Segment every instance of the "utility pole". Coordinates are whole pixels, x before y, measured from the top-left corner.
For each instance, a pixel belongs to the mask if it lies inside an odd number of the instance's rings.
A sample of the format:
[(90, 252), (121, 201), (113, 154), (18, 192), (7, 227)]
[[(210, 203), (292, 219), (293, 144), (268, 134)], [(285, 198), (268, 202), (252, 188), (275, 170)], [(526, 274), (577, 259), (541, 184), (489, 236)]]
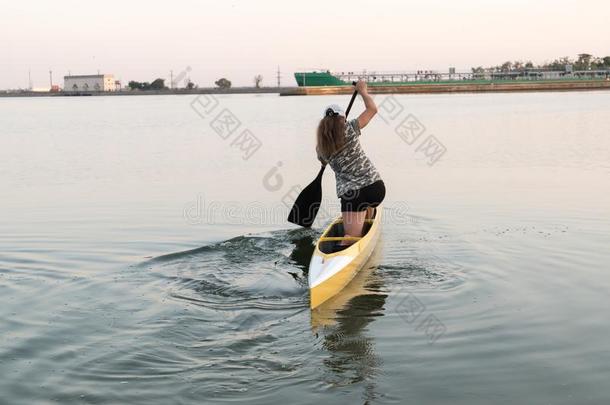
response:
[(33, 85), (32, 87), (31, 72), (31, 68), (28, 72), (28, 89), (31, 90), (32, 90)]
[(52, 88), (53, 84), (52, 74), (52, 70), (49, 70), (50, 80), (50, 88)]
[(277, 87), (280, 88), (281, 86), (281, 76), (280, 67), (278, 64), (277, 73)]
[(173, 70), (170, 70), (170, 89), (173, 89), (173, 83), (174, 85), (173, 76)]

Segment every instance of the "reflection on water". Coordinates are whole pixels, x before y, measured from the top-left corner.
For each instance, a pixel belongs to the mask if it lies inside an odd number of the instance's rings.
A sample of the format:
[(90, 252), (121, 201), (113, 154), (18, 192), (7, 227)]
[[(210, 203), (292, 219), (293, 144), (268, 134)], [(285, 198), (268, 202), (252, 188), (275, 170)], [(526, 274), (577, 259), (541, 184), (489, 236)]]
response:
[(384, 288), (382, 277), (375, 273), (380, 256), (377, 248), (364, 269), (356, 275), (350, 284), (334, 298), (326, 302), (311, 312), (311, 322), (314, 333), (322, 335), (324, 349), (329, 352), (329, 356), (323, 362), (326, 368), (324, 379), (330, 387), (339, 387), (362, 383), (364, 392), (361, 397), (366, 401), (376, 399), (378, 395), (376, 391), (376, 379), (381, 370), (382, 362), (375, 346), (375, 339), (367, 334), (367, 329), (376, 317), (383, 316), (383, 309), (385, 301), (387, 295), (382, 292)]
[(290, 241), (294, 244), (294, 248), (290, 254), (290, 258), (294, 263), (297, 266), (303, 270), (302, 279), (307, 280), (309, 263), (314, 250), (315, 250), (315, 245), (318, 235), (308, 230), (298, 230), (289, 233)]

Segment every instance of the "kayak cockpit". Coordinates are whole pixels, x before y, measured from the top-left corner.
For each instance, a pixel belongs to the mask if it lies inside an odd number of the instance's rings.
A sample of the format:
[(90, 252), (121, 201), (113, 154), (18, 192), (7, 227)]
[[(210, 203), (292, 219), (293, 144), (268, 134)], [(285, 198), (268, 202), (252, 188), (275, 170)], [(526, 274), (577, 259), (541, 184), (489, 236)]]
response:
[(362, 237), (346, 237), (342, 219), (340, 218), (334, 222), (323, 236), (318, 240), (318, 249), (325, 254), (329, 254), (337, 252), (349, 247), (349, 245), (345, 246), (340, 246), (340, 243), (345, 240), (348, 240), (356, 242), (366, 235), (371, 228), (374, 221), (373, 219), (366, 219), (363, 228), (363, 233)]

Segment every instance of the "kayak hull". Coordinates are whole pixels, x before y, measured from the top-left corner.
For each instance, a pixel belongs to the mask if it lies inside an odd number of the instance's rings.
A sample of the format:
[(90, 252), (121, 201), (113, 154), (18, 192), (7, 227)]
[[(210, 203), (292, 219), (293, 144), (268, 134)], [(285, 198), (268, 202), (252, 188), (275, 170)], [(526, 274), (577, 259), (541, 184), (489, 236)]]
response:
[(342, 221), (340, 217), (334, 220), (326, 229), (316, 244), (309, 268), (310, 304), (311, 310), (316, 308), (339, 293), (354, 277), (363, 267), (369, 259), (377, 244), (380, 234), (382, 211), (381, 206), (376, 209), (374, 219), (367, 221), (365, 235), (348, 247), (340, 251), (331, 253), (330, 246), (344, 238), (335, 235), (342, 232)]

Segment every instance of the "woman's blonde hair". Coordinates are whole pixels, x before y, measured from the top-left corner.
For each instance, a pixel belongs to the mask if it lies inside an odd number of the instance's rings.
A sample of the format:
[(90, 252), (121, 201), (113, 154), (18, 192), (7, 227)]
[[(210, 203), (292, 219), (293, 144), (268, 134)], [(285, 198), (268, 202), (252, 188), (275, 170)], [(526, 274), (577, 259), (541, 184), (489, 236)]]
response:
[(319, 156), (325, 159), (328, 159), (345, 145), (345, 117), (338, 115), (331, 115), (322, 118), (318, 126), (317, 133), (317, 151)]

